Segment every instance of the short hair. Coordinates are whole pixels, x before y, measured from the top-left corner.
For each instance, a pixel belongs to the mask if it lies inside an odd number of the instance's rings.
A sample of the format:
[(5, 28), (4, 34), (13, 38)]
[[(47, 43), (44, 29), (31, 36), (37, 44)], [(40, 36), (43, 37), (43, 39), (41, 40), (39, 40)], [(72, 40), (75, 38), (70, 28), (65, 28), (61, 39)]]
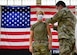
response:
[(41, 12), (42, 15), (44, 15), (44, 12), (43, 11), (37, 11), (36, 15), (37, 13), (37, 16), (39, 12)]
[(56, 6), (58, 6), (63, 5), (61, 6), (66, 7), (66, 4), (62, 1), (58, 1), (56, 4)]

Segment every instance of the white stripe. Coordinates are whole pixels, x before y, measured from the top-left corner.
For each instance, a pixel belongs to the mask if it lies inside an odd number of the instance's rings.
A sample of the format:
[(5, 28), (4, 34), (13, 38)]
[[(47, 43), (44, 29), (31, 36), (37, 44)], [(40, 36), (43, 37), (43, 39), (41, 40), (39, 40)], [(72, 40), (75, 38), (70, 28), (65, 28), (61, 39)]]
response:
[[(5, 38), (10, 39), (26, 39), (30, 38), (30, 35), (0, 35), (0, 38), (4, 38), (7, 39)], [(58, 35), (52, 35), (52, 39), (58, 39)]]
[[(31, 8), (31, 11), (34, 12), (38, 11), (49, 12), (57, 12), (57, 9), (55, 8)], [(70, 8), (69, 7), (70, 11), (75, 12), (75, 8)]]
[(52, 35), (52, 39), (58, 39), (58, 35)]
[(29, 46), (29, 42), (6, 42), (2, 41), (1, 40), (0, 45), (12, 46), (26, 46), (24, 45)]
[(57, 12), (57, 9), (53, 8), (31, 8), (31, 11), (34, 12), (38, 11), (49, 12), (49, 11), (52, 12)]
[[(44, 18), (50, 18), (54, 16), (50, 14), (51, 15), (46, 15), (48, 14), (44, 15)], [(37, 18), (37, 15), (36, 14), (32, 14), (31, 17), (32, 18)]]
[(0, 38), (11, 39), (26, 39), (30, 38), (30, 35), (0, 35)]
[[(0, 45), (12, 46), (29, 46), (29, 42), (6, 42), (2, 41), (1, 40)], [(59, 46), (59, 42), (52, 42), (52, 46)]]
[(53, 30), (53, 28), (49, 28), (51, 29), (51, 32), (58, 32), (55, 30)]
[(37, 21), (31, 21), (31, 25), (35, 24)]
[(8, 32), (29, 32), (30, 30), (30, 28), (1, 28), (1, 31)]
[(59, 46), (59, 42), (52, 42), (52, 46)]

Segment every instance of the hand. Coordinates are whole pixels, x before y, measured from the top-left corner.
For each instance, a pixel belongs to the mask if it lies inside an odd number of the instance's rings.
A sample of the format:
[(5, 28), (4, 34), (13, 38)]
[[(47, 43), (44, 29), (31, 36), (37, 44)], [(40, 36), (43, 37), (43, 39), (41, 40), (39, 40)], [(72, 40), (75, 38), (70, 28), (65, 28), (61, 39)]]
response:
[(51, 50), (51, 46), (52, 47), (50, 43), (48, 46), (49, 50)]
[(30, 45), (29, 50), (32, 54), (33, 48), (32, 50), (32, 46), (31, 47)]

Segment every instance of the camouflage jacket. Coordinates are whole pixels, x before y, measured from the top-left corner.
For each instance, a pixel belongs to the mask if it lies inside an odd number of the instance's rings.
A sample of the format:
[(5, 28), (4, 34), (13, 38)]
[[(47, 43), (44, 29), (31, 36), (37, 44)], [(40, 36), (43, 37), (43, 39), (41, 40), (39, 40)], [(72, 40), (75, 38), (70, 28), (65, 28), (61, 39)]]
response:
[(58, 22), (58, 27), (57, 27), (59, 40), (61, 38), (65, 38), (69, 39), (70, 38), (74, 38), (75, 34), (75, 28), (76, 22), (76, 18), (71, 11), (67, 8), (64, 8), (62, 9), (55, 14), (52, 18), (46, 20), (47, 23), (55, 24), (53, 23)]

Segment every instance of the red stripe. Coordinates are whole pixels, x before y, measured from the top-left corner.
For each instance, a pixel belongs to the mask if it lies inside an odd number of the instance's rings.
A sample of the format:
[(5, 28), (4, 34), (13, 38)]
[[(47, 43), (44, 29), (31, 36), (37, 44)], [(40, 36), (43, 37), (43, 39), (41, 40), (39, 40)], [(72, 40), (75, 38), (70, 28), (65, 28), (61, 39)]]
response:
[(31, 33), (29, 32), (1, 32), (1, 34), (8, 35), (26, 35)]
[[(27, 35), (28, 34), (29, 36), (30, 32), (1, 32), (1, 34), (8, 35)], [(56, 32), (52, 32), (52, 35), (58, 35), (58, 33)]]
[(0, 46), (0, 49), (29, 49), (29, 46)]
[(31, 6), (31, 8), (54, 8), (55, 10), (56, 6)]
[(52, 35), (58, 35), (58, 32), (52, 32)]
[[(29, 49), (29, 46), (0, 46), (0, 49)], [(59, 46), (52, 46), (52, 48), (59, 48)]]
[(31, 21), (37, 21), (37, 18), (31, 18)]
[(59, 42), (58, 39), (52, 39), (52, 42)]
[[(45, 14), (46, 16), (46, 14), (51, 15), (53, 15), (57, 12), (44, 12)], [(30, 13), (32, 14), (36, 14), (36, 11), (32, 12)]]
[(59, 48), (59, 46), (52, 46), (52, 48)]
[[(31, 6), (31, 8), (49, 8), (54, 9), (52, 8), (56, 9), (56, 6)], [(75, 6), (66, 6), (70, 9), (75, 8)]]
[(9, 39), (1, 38), (1, 41), (13, 42), (25, 42), (23, 41), (28, 42), (29, 40), (29, 38), (25, 39)]
[[(1, 38), (1, 41), (12, 42), (25, 42), (23, 41), (28, 42), (29, 40), (29, 38), (25, 39), (9, 39)], [(52, 42), (58, 42), (58, 39), (52, 39)]]
[(74, 8), (75, 10), (75, 6), (66, 6), (70, 9)]

